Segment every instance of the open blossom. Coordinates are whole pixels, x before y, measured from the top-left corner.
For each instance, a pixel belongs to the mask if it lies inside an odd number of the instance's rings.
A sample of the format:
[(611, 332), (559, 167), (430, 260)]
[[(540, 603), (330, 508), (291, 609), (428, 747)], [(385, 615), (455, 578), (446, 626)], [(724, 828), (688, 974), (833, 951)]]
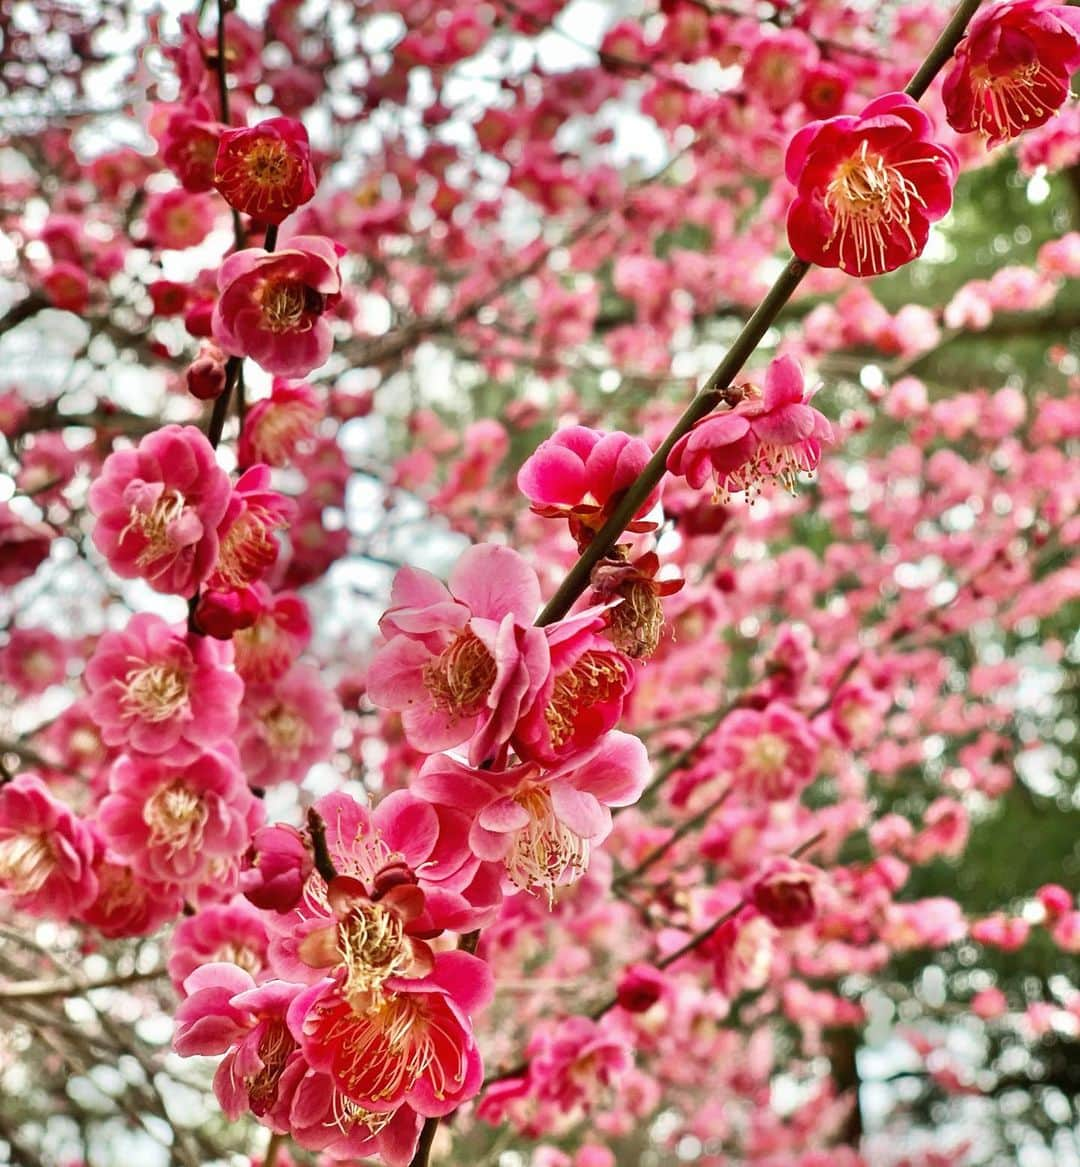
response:
[(295, 502), (270, 488), (270, 468), (261, 464), (252, 467), (243, 473), (234, 485), (227, 509), (218, 528), (219, 548), (217, 560), (205, 583), (208, 590), (241, 591), (247, 589), (263, 577), (275, 563), (279, 548), (272, 532), (287, 526), (295, 516), (297, 508)]
[(391, 976), (419, 977), (431, 972), (433, 954), (426, 942), (448, 928), (460, 932), (480, 925), (485, 914), (467, 899), (480, 864), (467, 847), (468, 822), (460, 810), (448, 816), (410, 792), (398, 791), (386, 796), (372, 812), (341, 792), (324, 796), (314, 807), (324, 824), (327, 850), (338, 876), (327, 885), (319, 873), (308, 871), (301, 898), (288, 913), (269, 921), (273, 934), (269, 958), (276, 974), (287, 979), (311, 984), (328, 976), (343, 979), (349, 992), (377, 992)]
[(543, 628), (550, 656), (550, 669), (535, 698), (516, 726), (512, 739), (517, 754), (524, 759), (550, 763), (588, 748), (618, 723), (625, 699), (633, 689), (637, 676), (635, 663), (618, 651), (602, 633), (607, 621), (603, 608), (590, 608)]
[(148, 935), (179, 915), (183, 906), (183, 898), (179, 888), (174, 885), (148, 881), (135, 873), (131, 866), (113, 855), (105, 852), (95, 856), (94, 869), (97, 885), (96, 897), (77, 915), (80, 922), (95, 929), (106, 938), (113, 939)]
[(818, 761), (818, 742), (809, 724), (803, 716), (780, 702), (773, 702), (762, 711), (736, 710), (725, 718), (719, 729), (719, 761), (737, 787), (752, 795), (768, 800), (793, 798), (815, 777)]
[(88, 495), (90, 508), (98, 518), (93, 530), (94, 543), (114, 571), (123, 578), (142, 578), (156, 591), (191, 597), (213, 568), (218, 552), (217, 528), (226, 511), (232, 490), (228, 476), (216, 463), (214, 449), (199, 430), (191, 426), (167, 425), (145, 436), (136, 448), (116, 451), (107, 458)]
[(0, 788), (0, 893), (11, 896), (15, 909), (34, 915), (66, 920), (93, 901), (99, 889), (93, 861), (101, 846), (90, 826), (81, 820), (63, 803), (54, 798), (40, 778), (30, 775), (21, 775)]
[(662, 564), (655, 552), (649, 551), (633, 562), (609, 557), (594, 568), (591, 577), (593, 591), (590, 598), (593, 603), (607, 604), (616, 597), (621, 601), (609, 610), (608, 632), (616, 648), (630, 657), (641, 660), (648, 660), (658, 648), (664, 626), (662, 598), (679, 592), (686, 581), (680, 577), (656, 578)]
[(213, 228), (215, 217), (214, 203), (207, 195), (190, 193), (182, 188), (149, 195), (146, 212), (146, 231), (153, 245), (159, 248), (181, 250), (196, 246), (202, 242)]
[(213, 176), (214, 185), (230, 206), (262, 223), (279, 224), (290, 214), (313, 197), (316, 183), (307, 131), (301, 122), (286, 117), (265, 119), (254, 127), (230, 129), (221, 132)]
[(190, 761), (204, 749), (229, 739), (236, 729), (244, 682), (229, 667), (232, 654), (227, 644), (189, 635), (186, 628), (174, 628), (156, 615), (137, 612), (122, 631), (105, 633), (99, 640), (84, 672), (90, 710), (104, 744), (162, 757), (176, 763)]
[(147, 879), (178, 884), (190, 891), (219, 880), (238, 861), (263, 816), (263, 804), (250, 793), (231, 745), (205, 752), (180, 767), (153, 758), (123, 756), (114, 763), (109, 776), (109, 794), (100, 804), (97, 821), (112, 850), (129, 862), (136, 872)]
[(859, 116), (840, 116), (807, 125), (794, 136), (788, 148), (785, 164), (788, 180), (797, 187), (797, 196), (790, 209), (787, 223), (790, 246), (800, 259), (860, 276), (871, 276), (894, 270), (918, 256), (926, 245), (930, 224), (948, 212), (958, 171), (958, 160), (951, 150), (930, 140), (932, 124), (928, 116), (906, 94), (889, 93), (870, 103)]
[(820, 461), (822, 445), (832, 440), (832, 429), (826, 418), (810, 404), (814, 390), (807, 391), (801, 368), (793, 358), (783, 355), (770, 363), (761, 387), (751, 383), (740, 386), (744, 398), (731, 410), (706, 416), (675, 444), (668, 458), (668, 470), (683, 476), (693, 488), (701, 488), (711, 475), (715, 479), (717, 500), (726, 500), (731, 493), (745, 490), (752, 496), (762, 481), (772, 477), (793, 491), (797, 473), (814, 471)]
[(288, 672), (268, 682), (247, 684), (236, 738), (247, 779), (255, 786), (270, 786), (286, 781), (301, 781), (313, 764), (328, 758), (341, 714), (340, 705), (334, 695), (323, 683), (317, 670), (307, 665), (295, 665)]
[(213, 338), (224, 351), (233, 356), (249, 356), (266, 371), (286, 377), (302, 377), (328, 360), (333, 344), (332, 328), (325, 314), (340, 300), (341, 282), (338, 262), (345, 249), (331, 240), (316, 236), (295, 236), (282, 249), (269, 253), (261, 249), (242, 249), (226, 259), (219, 270), (217, 283), (220, 295), (212, 317)]
[(70, 648), (64, 641), (45, 628), (23, 628), (15, 627), (10, 629), (7, 642), (0, 650), (0, 680), (10, 685), (20, 697), (28, 697), (43, 692), (47, 687), (64, 681)]
[(182, 996), (186, 979), (198, 968), (209, 963), (227, 962), (242, 969), (253, 978), (261, 982), (269, 978), (268, 957), (269, 938), (264, 915), (243, 898), (235, 897), (227, 902), (203, 906), (193, 915), (185, 916), (177, 925), (171, 938), (171, 950), (168, 961), (168, 973), (175, 989)]
[(286, 1025), (287, 1010), (303, 987), (275, 980), (259, 986), (243, 968), (231, 963), (211, 961), (192, 971), (183, 984), (185, 998), (176, 1010), (175, 1050), (183, 1056), (226, 1053), (214, 1077), (214, 1090), (225, 1116), (234, 1122), (249, 1110), (260, 1118), (273, 1113), (278, 1106), (282, 1076), (290, 1063), (300, 1058), (299, 1047)]
[(604, 840), (613, 828), (610, 807), (631, 805), (639, 798), (650, 773), (646, 749), (640, 739), (614, 730), (585, 752), (566, 759), (558, 768), (546, 772), (530, 762), (499, 773), (466, 766), (444, 754), (428, 759), (410, 788), (423, 798), (464, 810), (471, 820), (469, 847), (481, 859), (502, 864), (511, 883), (520, 888), (541, 890), (552, 900), (555, 888), (574, 882), (588, 869), (591, 848)]
[(534, 571), (510, 548), (482, 544), (466, 550), (452, 570), (447, 587), (428, 573), (405, 567), (395, 576), (390, 607), (379, 622), (387, 643), (374, 657), (368, 675), (368, 696), (377, 705), (401, 712), (406, 737), (415, 748), (431, 753), (471, 741), (470, 755), (476, 765), (509, 739), (524, 711), (530, 707), (547, 678), (550, 662), (547, 637), (531, 625), (540, 603), (540, 587)]
[(299, 444), (314, 437), (316, 425), (323, 415), (323, 407), (314, 390), (306, 384), (291, 385), (276, 379), (270, 397), (255, 402), (248, 410), (243, 422), (238, 447), (238, 455), (241, 465), (248, 466), (261, 462), (277, 467), (285, 466), (292, 460)]
[(494, 985), (486, 963), (462, 951), (437, 953), (430, 974), (416, 978), (390, 976), (376, 993), (352, 992), (341, 977), (322, 981), (302, 992), (289, 1007), (287, 1023), (310, 1066), (329, 1075), (342, 1094), (360, 1107), (377, 1113), (392, 1111), (405, 1103), (424, 1116), (446, 1115), (477, 1093), (482, 1083), (482, 1065), (468, 1015), (489, 1003)]
[(978, 132), (986, 136), (990, 148), (1015, 137), (1025, 130), (1044, 125), (1068, 99), (1071, 76), (1080, 66), (1080, 13), (1074, 8), (1044, 0), (1006, 0), (976, 12), (954, 54), (953, 64), (945, 75), (942, 91), (948, 122), (958, 133)]
[(272, 593), (265, 584), (257, 583), (249, 591), (249, 596), (255, 603), (254, 618), (249, 626), (236, 631), (232, 637), (237, 671), (246, 682), (272, 682), (287, 672), (310, 642), (312, 633), (311, 619), (307, 603), (301, 596), (291, 592)]
[(224, 127), (217, 123), (208, 104), (200, 98), (195, 98), (187, 104), (158, 106), (151, 118), (150, 128), (157, 140), (162, 159), (167, 167), (177, 176), (186, 191), (195, 193), (212, 190), (214, 165), (217, 153), (219, 136)]
[[(637, 481), (653, 453), (645, 440), (620, 432), (606, 434), (580, 425), (561, 429), (543, 442), (523, 465), (517, 476), (518, 487), (529, 499), (535, 512), (546, 517), (567, 517), (571, 531), (580, 544), (588, 543), (606, 520), (627, 489)], [(633, 531), (651, 530), (656, 524), (643, 522), (644, 517), (659, 501), (661, 488), (658, 484), (636, 511), (627, 529)]]

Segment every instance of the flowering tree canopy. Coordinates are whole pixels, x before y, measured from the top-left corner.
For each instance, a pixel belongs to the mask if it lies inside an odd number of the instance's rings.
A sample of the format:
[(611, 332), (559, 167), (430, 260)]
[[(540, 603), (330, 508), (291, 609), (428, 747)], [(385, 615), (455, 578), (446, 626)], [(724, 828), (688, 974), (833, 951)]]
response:
[(1080, 934), (1076, 717), (1080, 275), (1080, 109), (1068, 89), (1080, 62), (1080, 9), (1044, 0), (893, 3), (533, 0), (441, 5), (428, 0), (206, 0), (200, 3), (0, 3), (0, 863), (0, 1154), (12, 1163), (606, 1167), (657, 1164), (876, 1167), (1080, 1163)]

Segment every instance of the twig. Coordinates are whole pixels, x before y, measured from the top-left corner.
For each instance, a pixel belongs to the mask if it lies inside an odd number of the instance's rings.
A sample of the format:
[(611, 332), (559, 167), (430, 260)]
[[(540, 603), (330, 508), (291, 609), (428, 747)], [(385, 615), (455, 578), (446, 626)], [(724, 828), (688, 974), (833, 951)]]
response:
[(163, 965), (148, 971), (114, 975), (94, 980), (79, 979), (74, 977), (65, 979), (26, 981), (19, 984), (0, 985), (0, 1000), (27, 1000), (79, 995), (103, 988), (116, 988), (159, 979), (165, 975), (167, 970)]

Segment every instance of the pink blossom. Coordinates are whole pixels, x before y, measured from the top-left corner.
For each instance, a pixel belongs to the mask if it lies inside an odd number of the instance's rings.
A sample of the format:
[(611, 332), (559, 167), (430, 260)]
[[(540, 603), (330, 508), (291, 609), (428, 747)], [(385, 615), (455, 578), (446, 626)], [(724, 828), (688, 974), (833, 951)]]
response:
[(177, 1009), (174, 1048), (183, 1056), (227, 1053), (214, 1077), (214, 1091), (226, 1117), (235, 1122), (248, 1110), (261, 1118), (268, 1115), (273, 1126), (283, 1129), (275, 1120), (281, 1098), (281, 1082), (287, 1068), (301, 1059), (298, 1047), (286, 1024), (286, 1014), (302, 987), (275, 980), (259, 986), (245, 970), (230, 963), (207, 963), (192, 971), (182, 986), (186, 996)]
[(431, 953), (424, 941), (449, 928), (460, 932), (479, 925), (488, 913), (484, 904), (477, 910), (469, 900), (480, 864), (467, 847), (468, 820), (459, 810), (445, 815), (410, 792), (397, 791), (383, 798), (372, 813), (341, 792), (318, 800), (314, 808), (324, 823), (327, 849), (338, 877), (329, 888), (319, 873), (309, 871), (301, 900), (290, 913), (272, 921), (271, 961), (277, 975), (310, 984), (328, 975), (344, 978), (351, 991), (376, 991), (391, 975), (421, 976), (430, 971)]
[(11, 587), (31, 576), (40, 564), (48, 559), (54, 534), (52, 530), (41, 523), (24, 519), (5, 502), (0, 502), (0, 586)]
[(287, 781), (301, 782), (314, 763), (328, 759), (340, 717), (340, 706), (333, 694), (323, 683), (316, 668), (297, 664), (273, 681), (247, 684), (236, 739), (248, 781), (257, 786), (271, 786)]
[(152, 243), (158, 248), (180, 250), (196, 246), (202, 242), (213, 228), (215, 217), (215, 209), (213, 201), (205, 195), (192, 193), (183, 189), (175, 189), (159, 194), (149, 194), (146, 210), (146, 231)]
[(1018, 917), (1008, 917), (1003, 913), (995, 913), (990, 916), (974, 921), (971, 925), (969, 932), (971, 939), (978, 943), (994, 947), (1006, 952), (1018, 951), (1025, 945), (1030, 934), (1030, 923)]
[(588, 868), (591, 848), (603, 842), (612, 829), (610, 807), (630, 805), (640, 797), (650, 771), (647, 754), (640, 739), (616, 731), (603, 736), (588, 751), (567, 757), (555, 769), (546, 772), (530, 762), (499, 773), (468, 767), (444, 754), (428, 759), (411, 789), (436, 804), (460, 808), (470, 817), (469, 845), (478, 859), (503, 864), (510, 882), (523, 889), (540, 889), (552, 900), (555, 888), (576, 881)]
[(94, 543), (114, 571), (123, 578), (143, 578), (154, 590), (190, 597), (211, 572), (218, 553), (217, 528), (226, 511), (232, 491), (227, 474), (217, 466), (213, 448), (199, 429), (169, 424), (145, 436), (135, 450), (126, 449), (110, 454), (89, 491), (89, 506), (98, 518), (93, 530)]
[(258, 606), (251, 626), (236, 631), (232, 638), (237, 672), (249, 683), (271, 682), (286, 673), (310, 642), (312, 629), (308, 605), (299, 595), (291, 592), (272, 593), (263, 583), (257, 583), (248, 592)]
[(159, 757), (171, 763), (189, 762), (204, 749), (228, 740), (236, 730), (244, 683), (230, 668), (232, 653), (227, 644), (190, 635), (185, 627), (172, 627), (159, 617), (146, 613), (136, 613), (123, 631), (106, 633), (100, 638), (85, 670), (89, 707), (105, 744)]
[(596, 1099), (604, 1088), (613, 1084), (632, 1065), (632, 1055), (626, 1037), (587, 1017), (573, 1016), (546, 1026), (535, 1033), (528, 1045), (530, 1092), (541, 1099), (551, 1101), (565, 1112)]
[(285, 466), (293, 459), (299, 445), (314, 436), (316, 426), (323, 414), (322, 404), (313, 389), (305, 384), (290, 385), (283, 380), (275, 379), (270, 397), (254, 402), (245, 416), (239, 441), (238, 454), (241, 465), (250, 466), (260, 462), (277, 467)]
[[(534, 511), (546, 517), (564, 517), (569, 520), (572, 533), (580, 545), (588, 542), (604, 523), (627, 489), (637, 481), (652, 455), (652, 450), (644, 440), (621, 432), (607, 434), (581, 426), (571, 426), (560, 430), (551, 438), (544, 441), (523, 465), (517, 476), (518, 487), (529, 500)], [(658, 484), (636, 511), (628, 529), (635, 531), (651, 530), (656, 524), (643, 522), (644, 517), (659, 501), (661, 488)]]
[(551, 762), (588, 748), (617, 723), (637, 677), (636, 665), (601, 635), (606, 619), (603, 608), (590, 608), (543, 628), (550, 656), (550, 669), (531, 706), (525, 711), (513, 733), (514, 750), (524, 759)]
[(750, 795), (771, 801), (795, 797), (816, 775), (818, 760), (818, 742), (805, 718), (781, 702), (773, 702), (762, 711), (737, 710), (724, 719), (719, 730), (718, 762), (735, 786)]
[(185, 983), (195, 970), (207, 964), (226, 962), (243, 969), (245, 973), (261, 982), (269, 978), (268, 957), (269, 937), (263, 915), (243, 898), (235, 897), (227, 902), (205, 906), (181, 920), (172, 934), (168, 971), (174, 987), (182, 996)]
[(234, 356), (249, 356), (267, 371), (285, 377), (302, 377), (326, 362), (334, 342), (327, 311), (339, 301), (342, 288), (338, 262), (345, 249), (331, 240), (315, 236), (294, 236), (285, 247), (271, 253), (256, 248), (238, 251), (226, 259), (219, 270), (217, 284), (220, 296), (212, 318), (213, 337), (224, 351)]
[(218, 527), (219, 550), (215, 566), (204, 583), (208, 590), (243, 591), (264, 577), (276, 561), (279, 548), (273, 534), (275, 530), (286, 527), (296, 517), (297, 507), (295, 502), (270, 488), (271, 469), (261, 463), (245, 471), (235, 483), (226, 511)]
[(733, 409), (705, 417), (675, 444), (667, 460), (670, 472), (684, 476), (692, 487), (700, 489), (711, 475), (716, 483), (715, 497), (725, 502), (730, 493), (746, 490), (752, 498), (766, 478), (776, 478), (792, 491), (799, 472), (810, 472), (819, 464), (822, 444), (832, 440), (832, 430), (826, 418), (809, 404), (814, 391), (807, 391), (798, 362), (787, 356), (774, 359), (766, 372), (762, 389), (752, 383), (742, 386), (743, 398)]
[(102, 852), (95, 857), (94, 872), (97, 882), (97, 896), (77, 915), (80, 922), (93, 928), (106, 938), (115, 939), (149, 935), (180, 914), (183, 904), (182, 894), (175, 885), (147, 881), (135, 873), (131, 866)]
[(241, 890), (248, 901), (260, 909), (282, 913), (291, 910), (297, 905), (313, 868), (313, 857), (306, 837), (290, 825), (280, 823), (257, 830), (245, 857), (247, 865), (241, 875)]
[(508, 740), (524, 710), (532, 703), (546, 678), (550, 663), (547, 637), (531, 625), (541, 599), (536, 574), (515, 551), (493, 545), (478, 545), (467, 550), (455, 565), (447, 587), (426, 572), (404, 567), (395, 578), (390, 605), (379, 624), (388, 643), (376, 653), (368, 673), (368, 695), (375, 704), (400, 712), (407, 738), (415, 748), (431, 753), (470, 741), (470, 757), (478, 764)]
[(65, 678), (70, 646), (45, 628), (26, 628), (14, 627), (9, 631), (7, 643), (0, 649), (0, 680), (11, 686), (20, 697), (29, 697), (41, 693), (50, 686), (62, 682)]
[(98, 885), (93, 861), (100, 852), (100, 843), (91, 827), (72, 813), (66, 805), (55, 798), (37, 776), (21, 775), (0, 788), (0, 891), (10, 896), (15, 909), (33, 915), (65, 920), (87, 907), (97, 895)]
[(238, 861), (263, 816), (262, 804), (248, 789), (232, 746), (226, 743), (214, 751), (206, 751), (183, 765), (171, 765), (156, 758), (124, 755), (115, 762), (109, 774), (109, 793), (98, 809), (98, 822), (111, 848), (141, 876), (151, 881), (174, 883), (192, 891), (221, 879), (223, 872)]

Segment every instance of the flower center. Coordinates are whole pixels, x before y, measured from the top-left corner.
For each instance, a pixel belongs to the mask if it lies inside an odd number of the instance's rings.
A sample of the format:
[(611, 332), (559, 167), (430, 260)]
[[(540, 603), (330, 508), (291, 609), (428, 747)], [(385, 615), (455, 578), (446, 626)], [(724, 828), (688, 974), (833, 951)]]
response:
[(265, 459), (276, 465), (283, 463), (290, 458), (299, 441), (308, 436), (318, 420), (318, 409), (297, 403), (270, 407), (259, 418), (255, 428), (256, 444)]
[(265, 327), (275, 334), (297, 331), (309, 331), (312, 326), (312, 318), (321, 315), (325, 308), (325, 301), (322, 295), (298, 279), (286, 278), (267, 280), (262, 286), (259, 301)]
[(378, 992), (387, 978), (402, 972), (409, 966), (413, 957), (404, 941), (404, 927), (400, 918), (394, 911), (378, 903), (357, 905), (339, 924), (337, 945), (346, 969), (345, 995), (352, 1001), (359, 995)]
[(218, 559), (214, 571), (214, 585), (240, 590), (259, 580), (276, 558), (277, 546), (264, 523), (249, 509), (245, 509), (229, 527), (220, 539)]
[(309, 742), (311, 737), (309, 727), (302, 717), (292, 708), (279, 704), (263, 715), (262, 720), (266, 739), (273, 749), (293, 755)]
[(178, 539), (176, 525), (183, 515), (186, 504), (184, 496), (178, 491), (168, 489), (162, 491), (149, 509), (145, 509), (137, 501), (130, 511), (129, 521), (119, 536), (119, 541), (123, 541), (128, 532), (134, 530), (146, 541), (135, 561), (137, 566), (144, 568), (163, 558), (174, 556), (184, 544)]
[(130, 670), (125, 676), (120, 705), (126, 714), (154, 723), (166, 721), (174, 717), (188, 702), (188, 675), (181, 670), (160, 664)]
[(577, 720), (582, 710), (612, 699), (625, 689), (627, 678), (624, 665), (618, 658), (609, 653), (586, 651), (571, 667), (556, 676), (550, 700), (544, 714), (548, 727), (552, 745), (558, 749), (574, 734)]
[[(345, 998), (333, 994), (309, 1014), (306, 1026), (318, 1032), (319, 1044), (335, 1049), (334, 1075), (344, 1092), (352, 1098), (377, 1102), (398, 1098), (411, 1089), (422, 1075), (428, 1075), (435, 1097), (445, 1097), (448, 1085), (447, 1070), (454, 1068), (444, 1064), (450, 1054), (448, 1036), (429, 1014), (427, 1004), (417, 995), (389, 992), (374, 998), (368, 1008), (358, 1012)], [(455, 1080), (460, 1084), (465, 1066), (459, 1063)]]
[(164, 847), (171, 856), (182, 850), (198, 847), (202, 840), (204, 828), (208, 818), (208, 811), (201, 798), (179, 781), (161, 788), (149, 799), (144, 808), (143, 817), (150, 830), (150, 843), (154, 846)]
[(228, 942), (217, 949), (213, 957), (214, 961), (230, 962), (243, 969), (254, 977), (263, 969), (263, 962), (258, 953), (248, 946), (233, 942)]
[(554, 898), (554, 887), (561, 883), (571, 882), (587, 871), (589, 856), (589, 842), (569, 829), (554, 813), (549, 791), (540, 785), (517, 794), (514, 799), (530, 816), (530, 823), (517, 832), (506, 860), (508, 876), (515, 885), (525, 890), (538, 887), (544, 890), (550, 905)]
[(1018, 136), (1031, 124), (1038, 124), (1045, 120), (1050, 112), (1039, 99), (1035, 91), (1039, 83), (1054, 82), (1054, 76), (1037, 60), (1016, 66), (1011, 72), (993, 75), (985, 65), (972, 70), (971, 77), (977, 100), (975, 121), (978, 131), (988, 137), (997, 135), (1005, 130), (1010, 138)]
[(436, 708), (462, 717), (475, 716), (485, 708), (487, 697), (496, 678), (496, 663), (486, 647), (470, 629), (460, 634), (439, 656), (426, 663), (423, 669), (423, 681)]
[(298, 168), (296, 160), (284, 143), (264, 139), (256, 142), (244, 156), (243, 161), (248, 179), (266, 189), (264, 193), (269, 197), (279, 193), (280, 189), (295, 181)]
[(854, 248), (856, 262), (861, 266), (871, 259), (878, 266), (885, 267), (888, 240), (898, 229), (906, 236), (912, 248), (916, 247), (910, 228), (912, 203), (925, 204), (915, 185), (901, 173), (899, 167), (888, 165), (880, 154), (870, 152), (864, 139), (858, 152), (840, 164), (827, 188), (824, 200), (825, 208), (833, 216), (833, 228), (826, 246), (836, 245), (841, 254), (849, 242)]
[(0, 841), (0, 881), (8, 885), (8, 890), (21, 895), (34, 893), (44, 885), (55, 867), (56, 856), (44, 833), (14, 835)]
[(789, 754), (789, 746), (783, 738), (776, 734), (766, 733), (754, 739), (745, 749), (744, 758), (756, 772), (771, 776), (780, 773), (785, 765)]

